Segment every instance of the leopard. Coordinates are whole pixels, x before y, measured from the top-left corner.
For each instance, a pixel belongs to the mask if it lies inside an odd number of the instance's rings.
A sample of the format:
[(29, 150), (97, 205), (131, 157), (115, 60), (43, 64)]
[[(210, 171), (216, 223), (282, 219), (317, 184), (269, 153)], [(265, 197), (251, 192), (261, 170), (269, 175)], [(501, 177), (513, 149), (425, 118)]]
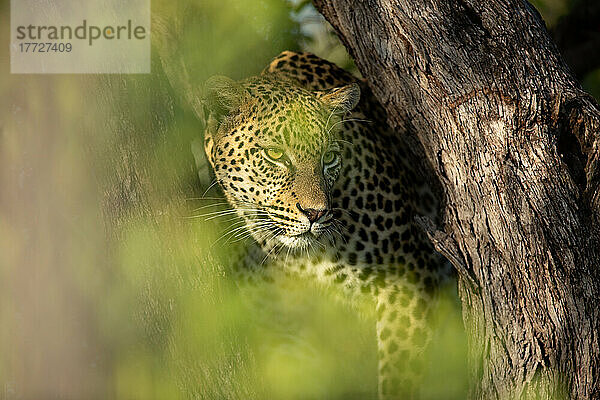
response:
[(243, 220), (243, 228), (253, 240), (234, 267), (237, 280), (268, 279), (270, 271), (283, 271), (336, 288), (348, 299), (367, 297), (372, 300), (376, 322), (378, 373), (378, 397), (383, 400), (418, 397), (420, 380), (424, 369), (423, 353), (431, 340), (430, 316), (435, 307), (438, 288), (453, 277), (448, 262), (435, 251), (425, 232), (414, 222), (417, 216), (438, 219), (439, 202), (429, 181), (422, 172), (422, 164), (400, 133), (389, 127), (384, 109), (371, 92), (366, 82), (334, 64), (311, 53), (286, 51), (277, 56), (259, 75), (237, 81), (221, 76), (212, 77), (205, 84), (204, 97), (208, 115), (204, 136), (204, 150), (217, 183), (234, 213)]

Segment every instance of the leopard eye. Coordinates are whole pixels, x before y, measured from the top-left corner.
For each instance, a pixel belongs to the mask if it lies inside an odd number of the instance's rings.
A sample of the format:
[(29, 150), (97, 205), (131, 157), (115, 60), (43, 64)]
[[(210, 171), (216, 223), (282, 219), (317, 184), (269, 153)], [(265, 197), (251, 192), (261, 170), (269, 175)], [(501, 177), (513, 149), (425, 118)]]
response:
[(323, 156), (323, 163), (326, 165), (330, 164), (334, 162), (336, 158), (336, 153), (332, 151), (327, 151)]
[(276, 148), (267, 148), (266, 150), (266, 154), (270, 159), (275, 160), (280, 160), (284, 155), (284, 154), (283, 150)]

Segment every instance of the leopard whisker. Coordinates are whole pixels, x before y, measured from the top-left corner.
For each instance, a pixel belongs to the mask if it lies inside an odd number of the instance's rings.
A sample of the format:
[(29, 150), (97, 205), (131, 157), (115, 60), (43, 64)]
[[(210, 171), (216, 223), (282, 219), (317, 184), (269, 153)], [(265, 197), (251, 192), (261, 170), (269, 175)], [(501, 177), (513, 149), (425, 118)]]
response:
[(213, 242), (212, 246), (213, 246), (226, 237), (229, 236), (227, 240), (224, 242), (226, 243), (231, 239), (231, 235), (236, 232), (246, 227), (246, 222), (242, 220), (231, 224), (231, 225), (224, 233), (220, 235), (220, 237)]
[(268, 241), (272, 240), (278, 235), (284, 231), (280, 228), (275, 230), (274, 230), (271, 232), (266, 234), (263, 240), (265, 240), (265, 243), (268, 243)]
[(339, 236), (344, 242), (347, 246), (348, 243), (346, 239), (342, 233), (340, 232), (338, 227), (337, 226), (333, 226), (332, 229), (333, 232), (339, 235)]
[(228, 210), (223, 210), (212, 212), (200, 214), (194, 216), (188, 217), (191, 218), (207, 217), (206, 220), (208, 220), (227, 215), (236, 214), (240, 212), (255, 213), (259, 214), (263, 213), (266, 214), (263, 210), (259, 209), (226, 209)]
[[(266, 232), (265, 237), (268, 237), (270, 233), (270, 235), (269, 240), (276, 235), (272, 230), (268, 229), (265, 229), (273, 225), (269, 220), (269, 224), (265, 225), (266, 226), (261, 226), (254, 228), (248, 229), (248, 232), (245, 232), (241, 234), (238, 235), (240, 236), (236, 241), (235, 239), (234, 243), (239, 241), (244, 240), (254, 235), (258, 236), (260, 234), (264, 232)], [(265, 240), (264, 237), (263, 240)]]
[(372, 123), (372, 121), (366, 119), (354, 118), (350, 118), (346, 119), (343, 119), (337, 122), (331, 126), (328, 132), (328, 133), (337, 125), (341, 123), (350, 122), (361, 122)]
[(328, 139), (330, 139), (330, 129), (328, 129), (328, 126), (331, 118), (337, 110), (339, 106), (340, 105), (336, 105), (331, 111), (328, 117), (325, 125), (325, 129), (327, 130)]
[(241, 222), (243, 223), (239, 226), (231, 229), (225, 234), (231, 236), (230, 239), (234, 234), (238, 234), (241, 230), (243, 232), (244, 228), (249, 230), (255, 227), (258, 227), (269, 223), (269, 221), (264, 221), (260, 220), (262, 221), (256, 221), (254, 222), (249, 224), (244, 221)]
[(193, 209), (192, 212), (198, 211), (206, 208), (213, 207), (222, 206), (226, 205), (229, 206), (229, 203), (227, 202), (221, 202), (217, 203), (213, 203), (208, 205), (206, 205)]
[(208, 200), (223, 200), (223, 197), (188, 197), (190, 198), (185, 198), (186, 201), (191, 201)]
[(357, 212), (351, 209), (350, 210), (342, 208), (337, 207), (331, 209), (332, 212), (336, 212), (338, 211), (347, 215), (351, 217), (353, 217), (353, 214), (351, 213), (355, 213)]
[(278, 246), (282, 245), (283, 244), (276, 243), (265, 256), (262, 261), (261, 260), (260, 266), (262, 266), (266, 260), (270, 255)]
[(204, 198), (207, 193), (208, 193), (210, 189), (218, 183), (220, 183), (219, 182), (218, 178), (215, 178), (213, 182), (210, 184), (201, 197)]
[(324, 249), (326, 248), (324, 244), (319, 241), (320, 240), (314, 239), (316, 240), (311, 241), (314, 242), (320, 246), (320, 247)]
[[(265, 228), (273, 225), (274, 224), (270, 221), (262, 221), (252, 224), (248, 224), (244, 226), (241, 227), (241, 229), (245, 228), (252, 233), (256, 233), (256, 229), (257, 230), (261, 228)], [(241, 231), (243, 232), (239, 232), (233, 237), (236, 237), (243, 236), (246, 232)]]
[(287, 265), (288, 258), (290, 254), (291, 250), (291, 247), (288, 247), (287, 249), (287, 253), (285, 258), (284, 265)]
[(327, 230), (328, 231), (325, 231), (326, 236), (329, 241), (331, 246), (335, 246), (335, 238), (331, 232)]

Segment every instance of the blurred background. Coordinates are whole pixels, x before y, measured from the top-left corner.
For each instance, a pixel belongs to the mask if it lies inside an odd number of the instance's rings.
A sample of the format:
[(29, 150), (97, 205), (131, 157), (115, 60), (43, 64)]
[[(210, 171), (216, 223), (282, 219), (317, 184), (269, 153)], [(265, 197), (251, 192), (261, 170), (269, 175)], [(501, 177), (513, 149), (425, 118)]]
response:
[[(10, 75), (8, 51), (0, 51), (0, 399), (369, 399), (376, 395), (376, 359), (374, 322), (369, 316), (337, 303), (329, 292), (296, 282), (262, 288), (264, 296), (278, 296), (279, 309), (257, 309), (245, 303), (228, 271), (227, 253), (241, 242), (223, 236), (233, 221), (207, 220), (200, 215), (214, 210), (216, 191), (207, 194), (196, 170), (190, 144), (202, 134), (202, 122), (182, 97), (182, 88), (172, 85), (157, 52), (153, 50), (152, 75)], [(332, 31), (308, 1), (262, 0), (206, 0), (173, 2), (157, 0), (152, 3), (153, 16), (174, 22), (166, 49), (185, 60), (189, 74), (188, 88), (198, 88), (208, 77), (218, 74), (237, 79), (257, 74), (282, 50), (308, 50), (356, 73), (354, 65)], [(569, 0), (538, 0), (533, 3), (541, 13), (565, 57), (586, 89), (598, 98), (600, 94), (600, 7), (592, 2)], [(437, 322), (443, 326), (428, 357), (431, 368), (424, 394), (425, 399), (463, 399), (467, 390), (465, 356), (466, 347), (455, 289), (448, 287)], [(9, 1), (0, 1), (0, 35), (5, 46), (9, 41)], [(153, 41), (165, 33), (152, 31)]]

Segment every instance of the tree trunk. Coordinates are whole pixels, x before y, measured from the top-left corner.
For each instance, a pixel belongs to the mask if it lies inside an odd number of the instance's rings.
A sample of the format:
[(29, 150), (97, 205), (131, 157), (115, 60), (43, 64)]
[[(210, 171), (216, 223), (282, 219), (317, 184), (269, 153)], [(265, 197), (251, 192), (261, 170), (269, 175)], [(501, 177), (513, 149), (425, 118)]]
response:
[(413, 137), (438, 179), (446, 199), (443, 230), (428, 230), (438, 250), (449, 258), (457, 269), (465, 326), (469, 335), (471, 399), (542, 398), (600, 399), (600, 113), (597, 103), (582, 90), (558, 54), (537, 11), (527, 2), (516, 0), (459, 1), (431, 0), (315, 0), (316, 6), (336, 30), (387, 113), (391, 126)]

